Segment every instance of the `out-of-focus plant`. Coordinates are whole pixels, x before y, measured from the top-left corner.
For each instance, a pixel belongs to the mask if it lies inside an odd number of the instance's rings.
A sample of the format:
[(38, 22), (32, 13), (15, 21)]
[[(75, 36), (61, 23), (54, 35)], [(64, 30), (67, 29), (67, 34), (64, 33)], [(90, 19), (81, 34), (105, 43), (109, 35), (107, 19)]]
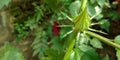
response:
[(36, 3), (33, 3), (34, 9), (35, 7), (34, 15), (33, 16), (29, 16), (27, 19), (27, 21), (26, 19), (23, 23), (17, 22), (13, 25), (15, 25), (15, 29), (17, 30), (15, 30), (18, 35), (16, 35), (16, 40), (18, 40), (22, 38), (25, 38), (30, 34), (27, 32), (32, 31), (36, 28), (38, 27), (39, 23), (42, 23), (39, 21), (43, 19), (42, 18), (44, 14), (43, 12), (46, 10), (44, 9), (43, 5), (39, 6), (36, 5)]
[(9, 44), (5, 44), (0, 50), (0, 55), (1, 53), (0, 58), (0, 60), (26, 60), (23, 55), (16, 47)]
[(8, 4), (12, 1), (10, 0), (0, 0), (0, 9), (4, 7), (4, 6), (8, 6)]
[[(34, 56), (38, 55), (39, 59), (42, 60), (82, 60), (100, 60), (102, 59), (99, 55), (95, 50), (94, 48), (98, 48), (101, 49), (103, 48), (102, 45), (101, 41), (111, 46), (115, 47), (117, 51), (120, 47), (119, 45), (111, 41), (111, 40), (101, 36), (91, 31), (93, 31), (106, 34), (106, 33), (103, 32), (98, 30), (92, 29), (91, 26), (98, 24), (100, 24), (100, 27), (108, 32), (109, 32), (109, 28), (110, 24), (108, 20), (103, 17), (104, 16), (103, 11), (102, 9), (106, 7), (110, 8), (110, 5), (108, 0), (74, 0), (76, 1), (68, 0), (45, 0), (41, 2), (43, 3), (36, 3), (38, 2), (32, 3), (35, 8), (32, 16), (31, 15), (27, 17), (27, 20), (25, 20), (21, 23), (19, 22), (15, 23), (15, 27), (17, 34), (18, 32), (17, 39), (26, 38), (26, 36), (32, 36), (35, 38), (32, 44), (33, 49), (34, 51), (33, 56)], [(109, 60), (109, 56), (107, 54), (102, 60), (107, 59)], [(92, 22), (92, 19), (94, 19), (99, 22)], [(119, 51), (117, 55), (118, 57), (119, 55)]]

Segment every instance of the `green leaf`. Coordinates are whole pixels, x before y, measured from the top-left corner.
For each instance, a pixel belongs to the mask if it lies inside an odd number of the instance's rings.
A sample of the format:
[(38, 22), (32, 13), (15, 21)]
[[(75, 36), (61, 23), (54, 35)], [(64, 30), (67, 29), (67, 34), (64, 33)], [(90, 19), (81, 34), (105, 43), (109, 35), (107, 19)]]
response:
[(114, 38), (116, 39), (114, 39), (117, 44), (120, 44), (120, 35), (119, 35)]
[(64, 56), (62, 51), (58, 51), (53, 49), (49, 49), (49, 47), (46, 51), (46, 55), (47, 54), (49, 59), (47, 60), (57, 60), (55, 59), (59, 60), (62, 60), (63, 59), (63, 55)]
[(104, 19), (100, 21), (100, 27), (104, 29), (108, 32), (109, 32), (110, 24), (110, 22), (108, 20)]
[(11, 0), (0, 0), (0, 10), (3, 6), (7, 6)]
[[(36, 50), (34, 51), (32, 56), (34, 56), (40, 53), (42, 53), (42, 55), (39, 56), (43, 56), (43, 51), (40, 49), (42, 48), (36, 48), (38, 49), (34, 49)], [(42, 52), (40, 52), (41, 50)]]
[(75, 55), (75, 51), (74, 53), (73, 49), (70, 55), (69, 60), (74, 60)]
[(96, 14), (95, 7), (96, 5), (95, 4), (91, 4), (89, 1), (88, 4), (89, 2), (88, 7), (88, 12), (90, 16), (92, 16)]
[(70, 55), (69, 60), (81, 60), (82, 57), (84, 53), (79, 49), (78, 48), (74, 48)]
[[(115, 39), (115, 43), (120, 44), (120, 35), (116, 36), (118, 37), (115, 37), (114, 41)], [(117, 50), (116, 55), (118, 60), (120, 60), (120, 50), (116, 48), (116, 52)]]
[(104, 17), (103, 14), (99, 14), (97, 15), (96, 15), (95, 19), (99, 21), (101, 19)]
[(73, 29), (72, 28), (64, 27), (66, 28), (61, 28), (60, 34), (60, 38), (64, 38), (71, 33), (73, 32), (69, 31)]
[(97, 0), (97, 2), (102, 8), (104, 6), (105, 2), (105, 0)]
[(75, 52), (76, 60), (80, 60), (81, 59), (83, 54), (84, 54), (80, 49), (76, 48), (74, 50)]
[(2, 48), (0, 51), (0, 60), (25, 60), (25, 59), (21, 52), (19, 52), (19, 50), (15, 47), (11, 45), (6, 45), (3, 47)]
[(120, 50), (117, 49), (117, 51), (116, 55), (118, 60), (120, 60)]
[(52, 44), (51, 48), (55, 50), (60, 51), (62, 48), (63, 44), (60, 40), (60, 38), (61, 37), (57, 36), (53, 38), (52, 38), (51, 42)]
[(90, 0), (90, 1), (92, 4), (96, 2), (96, 0)]
[(69, 7), (70, 12), (73, 17), (78, 15), (80, 8), (80, 2), (81, 1), (77, 0), (74, 2), (73, 1)]
[[(47, 49), (46, 52), (47, 54), (50, 59), (51, 60), (59, 59), (58, 58), (58, 54), (57, 53), (59, 52), (53, 49)], [(53, 58), (53, 56), (54, 56), (54, 57)]]
[(118, 12), (116, 11), (111, 11), (108, 13), (108, 17), (112, 18), (112, 20), (116, 20), (120, 18), (120, 16)]
[(101, 60), (110, 60), (108, 55), (107, 55)]
[(86, 54), (84, 54), (81, 59), (82, 60), (92, 60), (91, 56), (90, 56)]
[(46, 40), (48, 40), (46, 38), (46, 34), (41, 27), (39, 30), (38, 28), (38, 30), (35, 34), (35, 38), (32, 44), (34, 52), (33, 51), (33, 56), (38, 55), (41, 60), (41, 57), (43, 57), (46, 49), (47, 48), (48, 48)]
[(46, 28), (47, 26), (47, 28), (46, 32), (49, 37), (51, 37), (53, 34), (52, 27), (50, 23), (46, 23), (45, 26)]
[(57, 10), (58, 0), (43, 0), (47, 3), (47, 7), (48, 5), (52, 10), (53, 8), (53, 11)]
[(98, 39), (94, 38), (91, 40), (90, 39), (90, 43), (93, 47), (102, 49), (102, 47), (103, 49), (102, 44)]
[(79, 47), (81, 51), (82, 51), (86, 54), (82, 56), (81, 60), (100, 60), (100, 57), (99, 56), (92, 47), (89, 46), (84, 44), (81, 44)]

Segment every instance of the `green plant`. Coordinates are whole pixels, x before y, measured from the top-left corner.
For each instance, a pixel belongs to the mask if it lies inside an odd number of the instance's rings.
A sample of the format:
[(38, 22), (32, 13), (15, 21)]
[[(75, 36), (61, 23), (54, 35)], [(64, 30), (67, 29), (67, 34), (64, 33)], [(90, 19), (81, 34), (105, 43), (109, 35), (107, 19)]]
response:
[[(115, 40), (114, 38), (115, 43), (120, 44), (119, 40), (120, 42), (120, 35), (119, 35), (115, 37)], [(116, 55), (118, 59), (119, 60), (120, 60), (120, 56), (119, 58), (120, 54), (120, 49), (116, 48)]]
[[(91, 30), (99, 33), (102, 33), (107, 34), (98, 30), (91, 29), (92, 26), (98, 24), (100, 24), (101, 29), (105, 29), (108, 33), (109, 32), (110, 22), (106, 19), (103, 16), (103, 10), (101, 9), (106, 8), (103, 6), (106, 6), (110, 8), (109, 1), (107, 0), (78, 0), (74, 1), (70, 0), (54, 0), (48, 1), (50, 0), (44, 0), (46, 1), (42, 1), (42, 3), (35, 3), (37, 2), (32, 3), (34, 7), (34, 11), (32, 17), (31, 15), (27, 17), (27, 20), (25, 20), (21, 23), (18, 21), (15, 25), (16, 32), (18, 33), (17, 35), (17, 39), (28, 38), (26, 37), (30, 36), (34, 37), (34, 42), (33, 40), (32, 46), (34, 51), (33, 56), (38, 56), (40, 60), (57, 60), (55, 59), (62, 60), (102, 60), (101, 56), (99, 56), (99, 55), (94, 48), (98, 48), (101, 49), (103, 48), (102, 45), (101, 41), (107, 44), (116, 48), (117, 54), (117, 58), (119, 55), (119, 51), (120, 47), (119, 44), (117, 44), (110, 39), (108, 39), (97, 34), (93, 32), (91, 32)], [(109, 60), (109, 56), (107, 54), (103, 59), (103, 60), (108, 59)], [(92, 21), (92, 19), (96, 19), (94, 20), (99, 21), (97, 23)], [(54, 3), (56, 4), (53, 4)]]
[(0, 58), (0, 60), (25, 60), (24, 56), (23, 55), (16, 47), (9, 44), (5, 44), (0, 50), (0, 55), (1, 53)]
[(1, 0), (0, 3), (0, 9), (4, 7), (4, 6), (8, 6), (9, 2), (11, 2), (11, 0)]
[[(15, 39), (16, 40), (22, 39), (23, 38), (27, 38), (25, 37), (29, 36), (29, 32), (34, 30), (34, 29), (38, 27), (39, 23), (42, 23), (39, 21), (43, 19), (42, 18), (44, 14), (43, 12), (45, 11), (44, 6), (43, 5), (39, 6), (37, 6), (37, 5), (34, 1), (33, 5), (35, 9), (33, 16), (29, 16), (27, 19), (27, 21), (26, 19), (23, 23), (19, 23), (21, 22), (19, 21), (14, 24), (16, 30), (15, 30), (17, 34), (17, 35)], [(20, 14), (15, 12), (16, 14), (14, 15), (18, 15)], [(20, 12), (18, 9), (17, 7), (18, 12)], [(21, 11), (21, 13), (22, 13), (22, 12)], [(21, 14), (21, 16), (22, 16), (22, 15)], [(24, 15), (23, 14), (23, 16), (24, 16)]]
[[(77, 48), (79, 48), (81, 50), (79, 47), (80, 46), (84, 47), (82, 45), (82, 44), (89, 45), (84, 43), (85, 41), (86, 43), (85, 39), (84, 39), (86, 34), (98, 39), (107, 44), (116, 48), (120, 49), (120, 45), (117, 44), (111, 41), (109, 40), (111, 39), (108, 39), (99, 35), (89, 31), (87, 31), (89, 28), (90, 23), (90, 19), (87, 13), (84, 11), (88, 10), (86, 9), (87, 5), (87, 0), (82, 1), (84, 0), (81, 1), (80, 14), (76, 15), (78, 16), (74, 18), (76, 19), (73, 19), (74, 27), (73, 32), (72, 36), (73, 35), (71, 39), (71, 41), (68, 48), (63, 60), (69, 60), (70, 57), (71, 59), (70, 55), (76, 53), (71, 51)], [(84, 58), (89, 58), (91, 60), (97, 60), (101, 59), (97, 56), (99, 55), (93, 55), (93, 57), (92, 58), (86, 57)], [(80, 38), (84, 38), (82, 39), (78, 39), (80, 40), (84, 40), (79, 42), (77, 43), (82, 43), (80, 45), (76, 45), (76, 40), (78, 40), (77, 35), (79, 38), (80, 35), (84, 35)], [(73, 60), (75, 59), (78, 60), (81, 58), (79, 58), (76, 56), (72, 57)], [(91, 54), (98, 54), (96, 53), (91, 51), (88, 50), (90, 49), (86, 50), (90, 52), (86, 52), (89, 53), (91, 52)], [(77, 53), (79, 54), (75, 54), (78, 55), (79, 57), (84, 56), (80, 54), (82, 53)], [(107, 28), (106, 30), (108, 30)], [(75, 58), (77, 57), (77, 59)]]
[(35, 39), (33, 43), (32, 43), (34, 51), (33, 56), (37, 55), (37, 53), (39, 58), (40, 58), (44, 56), (45, 54), (45, 48), (49, 47), (47, 45), (47, 41), (46, 36), (47, 38), (45, 31), (44, 32), (42, 28), (38, 30), (38, 31), (35, 35)]

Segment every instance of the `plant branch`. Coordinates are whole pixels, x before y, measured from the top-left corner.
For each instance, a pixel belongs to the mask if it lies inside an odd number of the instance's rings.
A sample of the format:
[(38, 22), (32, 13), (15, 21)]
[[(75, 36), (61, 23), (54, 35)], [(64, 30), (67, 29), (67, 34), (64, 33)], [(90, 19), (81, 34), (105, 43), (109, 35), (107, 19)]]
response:
[(64, 60), (68, 60), (72, 50), (73, 50), (73, 48), (75, 44), (75, 40), (78, 32), (74, 30), (73, 31), (70, 43), (67, 50), (63, 59)]
[(65, 55), (63, 60), (68, 60), (70, 55), (75, 43), (75, 39), (73, 39), (70, 43), (70, 44)]
[(113, 42), (109, 39), (99, 35), (93, 32), (89, 31), (85, 31), (85, 33), (91, 36), (96, 38), (101, 41), (113, 47), (120, 49), (120, 45), (117, 44)]

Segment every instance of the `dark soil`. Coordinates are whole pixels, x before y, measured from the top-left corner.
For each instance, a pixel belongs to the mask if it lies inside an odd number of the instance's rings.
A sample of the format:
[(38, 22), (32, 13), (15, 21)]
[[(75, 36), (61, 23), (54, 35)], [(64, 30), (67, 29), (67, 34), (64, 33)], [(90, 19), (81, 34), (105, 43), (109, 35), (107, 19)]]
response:
[(113, 20), (115, 21), (111, 21), (110, 31), (109, 34), (109, 38), (113, 38), (112, 39), (116, 36), (120, 34), (120, 20)]
[[(109, 37), (110, 39), (114, 39), (117, 35), (120, 35), (120, 20), (113, 20), (115, 21), (111, 21), (110, 32), (109, 33)], [(110, 46), (104, 45), (105, 47), (106, 48), (102, 50), (105, 51), (109, 54), (110, 58), (110, 60), (117, 60), (116, 56), (116, 52), (115, 49)]]

